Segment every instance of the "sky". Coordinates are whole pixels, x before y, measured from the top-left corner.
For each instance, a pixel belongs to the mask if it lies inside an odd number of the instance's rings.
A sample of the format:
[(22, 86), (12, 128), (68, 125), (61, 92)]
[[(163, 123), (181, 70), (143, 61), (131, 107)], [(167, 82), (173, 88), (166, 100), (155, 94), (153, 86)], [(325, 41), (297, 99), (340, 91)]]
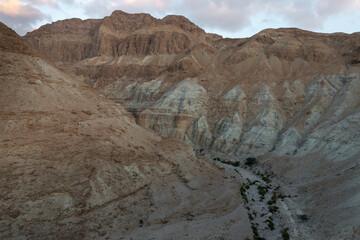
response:
[(174, 14), (184, 16), (206, 31), (219, 34), (225, 37), (236, 38), (249, 37), (266, 28), (295, 27), (311, 31), (331, 33), (336, 32), (352, 33), (360, 31), (360, 0), (233, 0), (57, 0), (0, 0), (0, 21), (4, 23), (16, 31), (19, 35), (23, 35), (47, 23), (74, 17), (83, 19), (92, 18), (102, 18), (109, 15), (115, 10), (122, 10), (129, 13), (148, 13), (157, 18), (162, 18), (167, 15)]

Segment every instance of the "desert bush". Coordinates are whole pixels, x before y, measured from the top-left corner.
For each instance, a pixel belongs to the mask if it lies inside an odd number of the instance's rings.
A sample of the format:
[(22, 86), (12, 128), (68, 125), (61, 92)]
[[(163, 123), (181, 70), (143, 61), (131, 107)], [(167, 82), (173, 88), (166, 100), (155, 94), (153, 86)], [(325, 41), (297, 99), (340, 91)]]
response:
[(276, 206), (270, 206), (268, 207), (269, 211), (269, 212), (274, 213), (278, 211), (278, 207)]
[(301, 221), (305, 221), (309, 220), (309, 217), (307, 215), (303, 214), (302, 215), (298, 215), (298, 217)]
[(258, 192), (260, 195), (264, 197), (267, 191), (267, 189), (266, 188), (262, 186), (258, 186)]
[(272, 220), (270, 219), (268, 219), (265, 221), (270, 229), (271, 230), (273, 231), (275, 228), (275, 226)]
[(257, 164), (257, 159), (253, 157), (250, 157), (245, 160), (245, 165), (250, 166), (250, 167), (256, 164)]
[(267, 183), (271, 183), (271, 180), (268, 176), (261, 174), (262, 180), (266, 182)]
[(290, 240), (290, 236), (288, 232), (288, 228), (285, 228), (281, 230), (281, 232), (283, 240)]
[(246, 188), (243, 187), (243, 185), (240, 189), (240, 192), (243, 199), (246, 203), (248, 203), (248, 199), (246, 195)]

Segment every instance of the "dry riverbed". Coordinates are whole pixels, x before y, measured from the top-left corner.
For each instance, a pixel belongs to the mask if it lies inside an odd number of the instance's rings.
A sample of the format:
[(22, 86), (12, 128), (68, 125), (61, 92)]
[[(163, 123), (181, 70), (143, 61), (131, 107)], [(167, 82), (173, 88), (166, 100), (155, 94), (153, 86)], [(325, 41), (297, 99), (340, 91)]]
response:
[(265, 239), (270, 240), (303, 239), (309, 239), (310, 235), (310, 229), (307, 223), (308, 216), (297, 205), (296, 200), (298, 196), (294, 190), (284, 185), (270, 173), (257, 164), (250, 166), (236, 162), (233, 157), (227, 155), (216, 153), (199, 153), (206, 157), (209, 161), (213, 161), (224, 168), (230, 175), (240, 175), (242, 186), (239, 190), (241, 194), (242, 199), (238, 199), (243, 201), (245, 206), (248, 211), (248, 215), (253, 229), (253, 238), (259, 240)]

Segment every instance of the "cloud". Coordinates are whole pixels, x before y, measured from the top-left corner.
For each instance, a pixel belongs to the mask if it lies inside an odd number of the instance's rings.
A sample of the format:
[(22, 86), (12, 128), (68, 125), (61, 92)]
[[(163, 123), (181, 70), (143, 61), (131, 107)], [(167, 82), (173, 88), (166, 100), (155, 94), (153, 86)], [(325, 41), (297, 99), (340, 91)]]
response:
[(120, 0), (122, 1), (106, 0), (101, 1), (95, 0), (91, 0), (87, 1), (81, 0), (77, 0), (77, 4), (83, 7), (86, 15), (93, 17), (103, 17), (111, 14), (115, 10), (122, 10), (126, 12), (132, 13), (136, 13), (140, 12), (156, 14), (165, 14), (166, 10), (170, 8), (172, 1), (166, 0)]
[(267, 19), (281, 18), (285, 26), (291, 25), (302, 28), (313, 30), (321, 30), (325, 22), (329, 17), (347, 12), (355, 8), (360, 9), (360, 0), (274, 0), (270, 1), (266, 0), (172, 0), (124, 0), (120, 1), (108, 0), (99, 1), (95, 0), (86, 1), (82, 0), (77, 1), (81, 1), (85, 9), (85, 14), (92, 17), (102, 17), (110, 14), (113, 10), (118, 9), (128, 12), (145, 12), (155, 14), (155, 16), (161, 16), (169, 13), (174, 14), (184, 15), (203, 28), (220, 29), (223, 31), (239, 31), (247, 27), (251, 26), (253, 21), (257, 16), (262, 15)]
[(219, 0), (215, 1), (211, 0), (181, 0), (177, 9), (181, 9), (194, 21), (204, 27), (220, 29), (227, 31), (237, 31), (252, 25), (252, 20), (260, 15), (264, 15), (266, 19), (282, 18), (284, 25), (292, 25), (302, 28), (314, 30), (321, 30), (324, 23), (329, 17), (345, 13), (354, 9), (360, 10), (360, 0), (274, 0), (270, 1), (266, 0)]
[(115, 10), (122, 10), (126, 12), (133, 13), (143, 12), (151, 14), (156, 17), (162, 17), (168, 14), (176, 14), (186, 16), (196, 24), (205, 29), (218, 30), (224, 32), (237, 32), (254, 27), (254, 23), (262, 23), (265, 18), (268, 25), (274, 24), (278, 26), (293, 26), (310, 30), (322, 30), (324, 23), (332, 17), (360, 10), (360, 0), (274, 0), (270, 1), (266, 0), (101, 0), (0, 0), (0, 20), (11, 26), (18, 32), (23, 33), (31, 29), (33, 26), (51, 19), (47, 14), (55, 16), (56, 20), (63, 18), (74, 17), (101, 18), (110, 14)]
[(22, 2), (18, 0), (2, 0), (0, 3), (0, 21), (3, 22), (15, 30), (18, 34), (22, 35), (29, 31), (33, 30), (35, 24), (39, 21), (47, 19), (49, 21), (50, 17), (44, 14), (37, 9), (28, 4)]

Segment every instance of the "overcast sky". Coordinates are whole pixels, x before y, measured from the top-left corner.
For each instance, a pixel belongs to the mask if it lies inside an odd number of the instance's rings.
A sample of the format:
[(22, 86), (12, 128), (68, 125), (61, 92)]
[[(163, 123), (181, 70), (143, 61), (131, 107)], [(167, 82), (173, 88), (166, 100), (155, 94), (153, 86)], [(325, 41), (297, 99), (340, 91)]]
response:
[(171, 14), (183, 15), (208, 32), (217, 33), (225, 37), (249, 37), (266, 28), (295, 27), (318, 32), (343, 32), (350, 33), (360, 31), (360, 0), (233, 0), (58, 0), (0, 0), (0, 21), (14, 29), (18, 34), (22, 35), (39, 27), (44, 24), (58, 20), (76, 17), (84, 19), (91, 18), (102, 18), (117, 9), (132, 13), (146, 12), (158, 18)]

